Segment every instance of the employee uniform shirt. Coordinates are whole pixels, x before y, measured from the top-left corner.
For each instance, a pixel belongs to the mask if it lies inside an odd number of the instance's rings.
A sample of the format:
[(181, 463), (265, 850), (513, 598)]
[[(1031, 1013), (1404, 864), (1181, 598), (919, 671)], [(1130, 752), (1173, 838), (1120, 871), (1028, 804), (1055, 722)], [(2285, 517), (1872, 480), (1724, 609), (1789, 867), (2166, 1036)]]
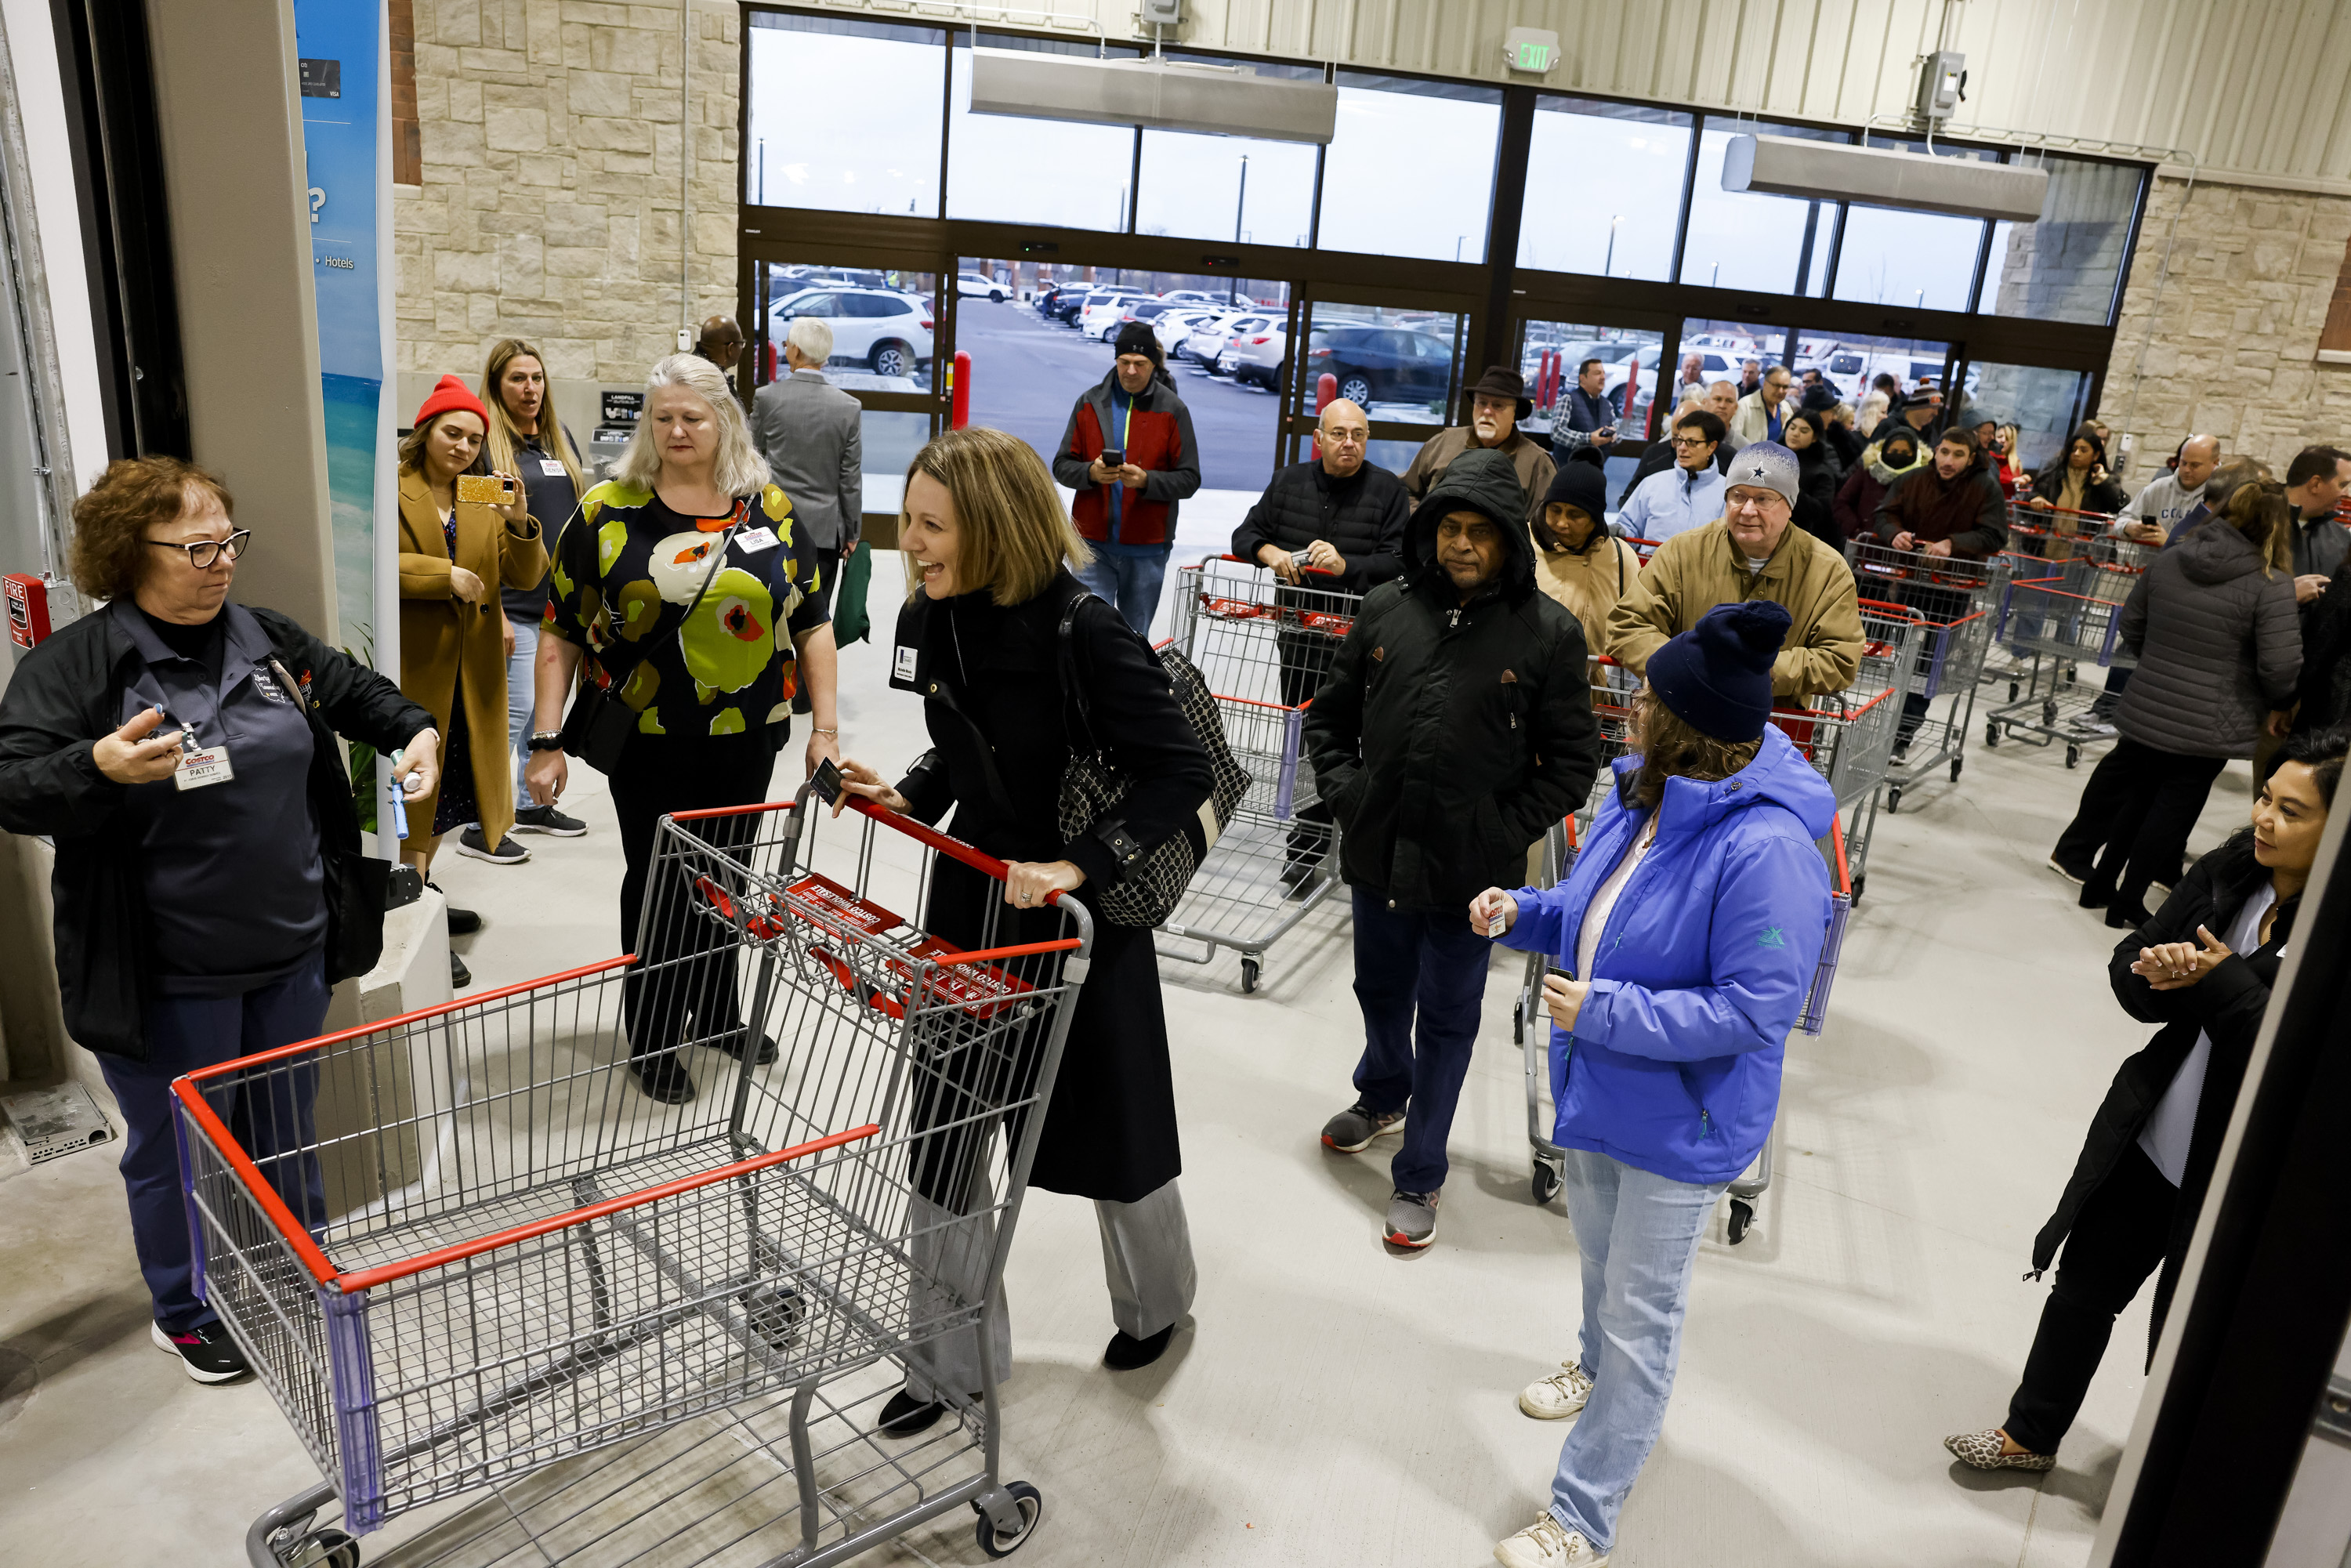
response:
[[(2212, 1046), (2210, 1032), (2202, 1032), (2177, 1071), (2165, 1094), (2141, 1131), (2137, 1145), (2166, 1178), (2177, 1187), (2183, 1178)], [(2261, 924), (2275, 902), (2274, 885), (2265, 885), (2249, 897), (2222, 940), (2236, 954), (2253, 954), (2260, 946)]]
[(158, 994), (213, 998), (234, 996), (277, 982), (314, 959), (328, 929), (319, 831), (307, 785), (315, 743), (298, 693), (287, 692), (272, 669), (269, 637), (251, 613), (232, 603), (203, 628), (154, 621), (126, 600), (108, 607), (140, 655), (122, 693), (121, 721), (160, 705), (167, 716), (155, 733), (188, 729), (200, 748), (226, 747), (233, 777), (200, 788), (181, 789), (172, 779), (128, 786), (124, 801), (153, 935)]
[(1617, 529), (1620, 536), (1662, 542), (1677, 534), (1711, 523), (1723, 515), (1722, 496), (1728, 486), (1723, 473), (1711, 463), (1694, 472), (1676, 465), (1640, 482), (1619, 511)]
[[(542, 413), (541, 433), (517, 440), (513, 459), (524, 486), (529, 515), (539, 522), (542, 538), (553, 539), (559, 536), (578, 503), (577, 487), (557, 455), (546, 428), (554, 422), (551, 413)], [(500, 588), (503, 610), (509, 621), (534, 628), (543, 617), (549, 596), (549, 574), (543, 574), (538, 583), (530, 589)]]

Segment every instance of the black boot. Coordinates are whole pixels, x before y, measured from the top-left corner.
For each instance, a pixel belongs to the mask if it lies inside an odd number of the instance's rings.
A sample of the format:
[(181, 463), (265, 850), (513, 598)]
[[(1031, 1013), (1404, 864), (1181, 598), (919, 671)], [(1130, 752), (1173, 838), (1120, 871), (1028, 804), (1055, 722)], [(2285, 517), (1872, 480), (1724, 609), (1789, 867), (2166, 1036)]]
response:
[(1108, 1369), (1121, 1371), (1139, 1369), (1153, 1364), (1163, 1355), (1171, 1341), (1175, 1324), (1171, 1325), (1148, 1337), (1138, 1339), (1120, 1331), (1116, 1332), (1105, 1350), (1103, 1363)]
[(693, 1099), (697, 1092), (689, 1073), (678, 1061), (674, 1052), (666, 1051), (633, 1060), (631, 1067), (645, 1094), (657, 1103), (678, 1105)]

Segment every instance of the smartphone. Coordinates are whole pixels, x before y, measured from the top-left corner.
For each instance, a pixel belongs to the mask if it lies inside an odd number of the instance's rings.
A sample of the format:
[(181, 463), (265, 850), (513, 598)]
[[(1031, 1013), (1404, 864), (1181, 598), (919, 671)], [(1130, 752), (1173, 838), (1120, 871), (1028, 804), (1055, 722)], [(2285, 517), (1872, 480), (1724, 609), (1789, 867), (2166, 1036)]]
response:
[(456, 478), (455, 499), (460, 502), (503, 506), (511, 504), (514, 498), (514, 487), (511, 483), (493, 476), (460, 475)]
[(822, 759), (811, 778), (811, 781), (820, 800), (829, 807), (839, 805), (844, 792), (842, 776), (837, 765), (830, 758)]
[(1547, 977), (1555, 977), (1567, 981), (1573, 981), (1576, 977), (1573, 972), (1557, 965), (1549, 965), (1546, 970)]
[(1304, 570), (1311, 566), (1311, 550), (1290, 551), (1290, 559), (1294, 567)]
[(1117, 468), (1125, 463), (1125, 455), (1123, 448), (1106, 447), (1098, 459), (1104, 468)]

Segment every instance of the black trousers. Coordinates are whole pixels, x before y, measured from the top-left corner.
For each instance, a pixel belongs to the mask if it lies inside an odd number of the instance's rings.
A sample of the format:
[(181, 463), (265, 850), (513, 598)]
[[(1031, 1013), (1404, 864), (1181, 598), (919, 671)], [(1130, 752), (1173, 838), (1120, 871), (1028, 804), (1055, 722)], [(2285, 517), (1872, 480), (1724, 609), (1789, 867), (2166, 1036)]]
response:
[[(1321, 632), (1283, 631), (1278, 634), (1280, 702), (1296, 708), (1310, 703), (1329, 674), (1341, 640)], [(1313, 800), (1296, 808), (1285, 851), (1285, 866), (1311, 870), (1323, 862), (1332, 843), (1332, 811), (1320, 797), (1318, 786)], [(1300, 771), (1311, 779), (1311, 766), (1301, 755)]]
[(2074, 818), (2061, 836), (2053, 854), (2062, 864), (2093, 866), (2080, 900), (2085, 907), (2107, 906), (2128, 913), (2142, 910), (2150, 883), (2159, 880), (2168, 886), (2179, 876), (2189, 836), (2227, 759), (2168, 753), (2124, 737), (2101, 760), (2087, 781)]
[(1896, 744), (1905, 747), (1926, 720), (1932, 697), (1922, 689), (1935, 677), (1934, 660), (1938, 648), (1947, 648), (1945, 628), (1971, 613), (1970, 596), (1962, 591), (1907, 581), (1897, 591), (1899, 603), (1922, 614), (1928, 623), (1918, 638), (1918, 648), (1914, 662), (1914, 685), (1919, 688), (1906, 694)]
[(2004, 1426), (2011, 1439), (2034, 1453), (2055, 1453), (2075, 1416), (2109, 1342), (2116, 1317), (2163, 1263), (2173, 1228), (2179, 1192), (2134, 1143), (2081, 1210), (2064, 1246), (2054, 1281)]
[[(693, 886), (696, 876), (711, 869), (680, 859), (654, 866), (656, 826), (665, 813), (758, 802), (765, 800), (777, 754), (762, 729), (728, 741), (677, 746), (643, 736), (632, 738), (610, 782), (624, 856), (620, 907), (622, 951), (634, 953), (638, 961), (622, 995), (632, 1060), (643, 1061), (688, 1043), (721, 1044), (741, 1030), (736, 946), (725, 921), (706, 917)], [(696, 836), (723, 848), (748, 841), (756, 831), (756, 817), (712, 820), (696, 825)], [(650, 901), (655, 916), (648, 925), (643, 918)]]

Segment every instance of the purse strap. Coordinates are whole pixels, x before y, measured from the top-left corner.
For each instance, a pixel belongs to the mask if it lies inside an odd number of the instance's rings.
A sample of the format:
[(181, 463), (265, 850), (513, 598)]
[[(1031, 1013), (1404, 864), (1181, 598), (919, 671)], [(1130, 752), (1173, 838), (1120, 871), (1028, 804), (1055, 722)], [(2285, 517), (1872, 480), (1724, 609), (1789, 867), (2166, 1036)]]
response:
[(1090, 702), (1084, 682), (1078, 677), (1074, 648), (1074, 620), (1083, 603), (1096, 595), (1082, 589), (1068, 600), (1060, 617), (1057, 637), (1057, 671), (1065, 705), (1073, 700), (1077, 709), (1080, 727), (1088, 750), (1098, 754), (1102, 748), (1092, 729)]

